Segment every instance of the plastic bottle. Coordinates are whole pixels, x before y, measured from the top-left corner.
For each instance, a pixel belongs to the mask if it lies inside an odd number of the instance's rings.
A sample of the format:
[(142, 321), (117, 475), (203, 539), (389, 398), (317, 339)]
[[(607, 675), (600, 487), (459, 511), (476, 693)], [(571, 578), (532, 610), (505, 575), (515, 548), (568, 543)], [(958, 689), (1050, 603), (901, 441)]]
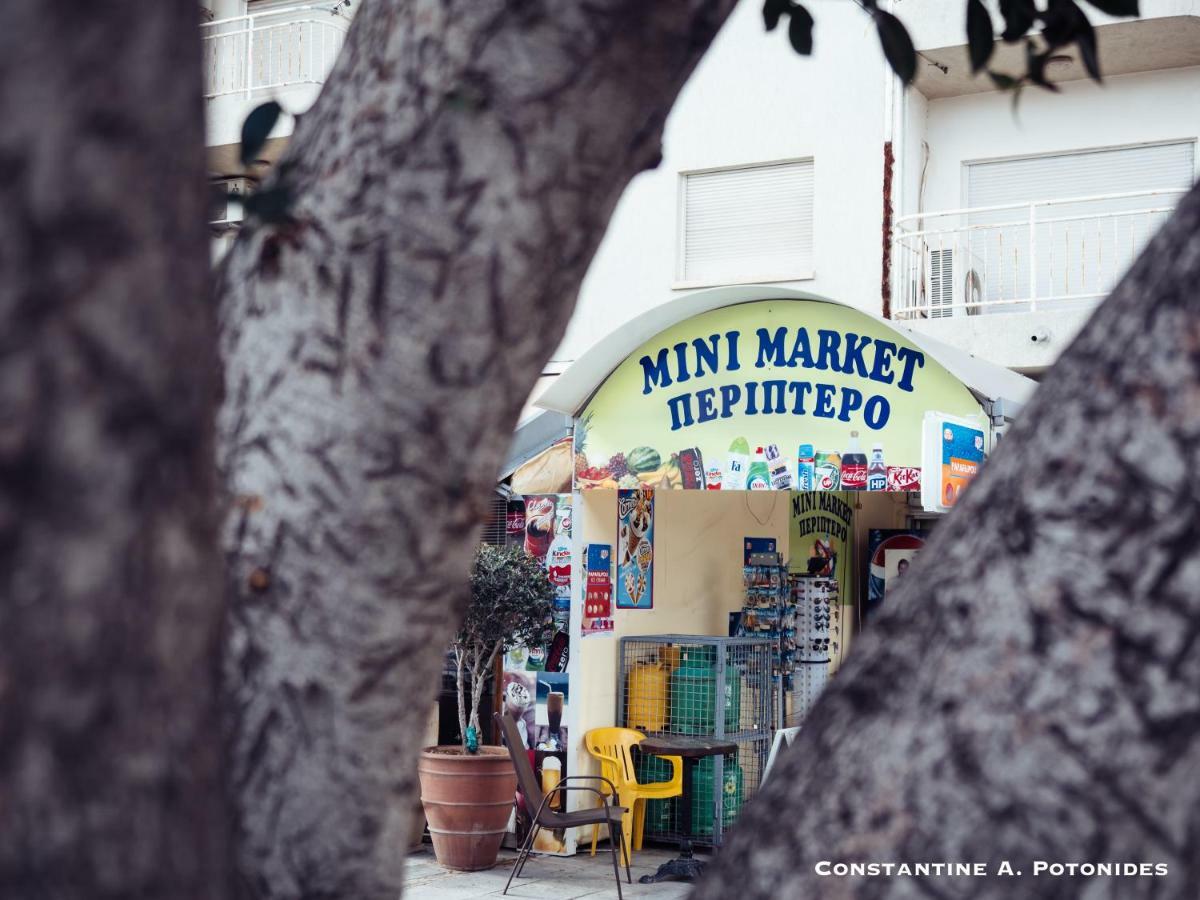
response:
[(867, 491), (885, 491), (887, 487), (887, 468), (883, 456), (883, 446), (877, 443), (873, 447), (868, 468)]
[(861, 491), (866, 489), (868, 476), (868, 461), (860, 446), (857, 431), (851, 431), (849, 449), (842, 455), (841, 464), (841, 486), (843, 490), (852, 491)]
[(755, 456), (749, 467), (747, 482), (747, 490), (771, 490), (770, 474), (763, 450), (761, 446), (756, 449)]
[(723, 472), (721, 485), (723, 490), (744, 490), (747, 486), (749, 459), (749, 445), (747, 439), (740, 436), (731, 443), (727, 464)]
[(815, 489), (814, 481), (815, 461), (813, 444), (802, 444), (798, 447), (796, 490), (801, 491), (811, 491)]
[(780, 452), (777, 445), (769, 444), (765, 449), (765, 455), (768, 466), (770, 486), (776, 490), (790, 490), (793, 485), (792, 475), (785, 458)]

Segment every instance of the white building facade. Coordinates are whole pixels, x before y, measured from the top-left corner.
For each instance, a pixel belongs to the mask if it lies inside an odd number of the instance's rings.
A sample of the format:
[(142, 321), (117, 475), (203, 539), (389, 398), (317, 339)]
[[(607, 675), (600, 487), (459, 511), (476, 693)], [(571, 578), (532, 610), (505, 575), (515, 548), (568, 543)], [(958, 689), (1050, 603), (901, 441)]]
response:
[[(808, 0), (816, 22), (814, 55), (797, 57), (782, 31), (764, 32), (760, 0), (743, 0), (684, 89), (667, 123), (662, 164), (634, 179), (622, 198), (581, 290), (572, 322), (542, 381), (547, 383), (587, 349), (647, 309), (717, 285), (787, 287), (889, 318), (995, 363), (1036, 375), (1051, 364), (1197, 176), (1200, 123), (1200, 0), (1144, 0), (1139, 20), (1113, 20), (1086, 6), (1097, 33), (1104, 84), (1090, 82), (1073, 48), (1047, 68), (1060, 93), (1027, 87), (1016, 103), (985, 76), (971, 77), (965, 43), (964, 4), (956, 0), (893, 0), (889, 5), (909, 28), (919, 53), (916, 84), (902, 91), (884, 62), (872, 22), (858, 5), (840, 0)], [(249, 109), (272, 97), (293, 113), (310, 106), (332, 65), (355, 10), (346, 0), (206, 0), (203, 5), (210, 174), (230, 191), (250, 190), (235, 159), (240, 125)], [(1023, 70), (1023, 47), (999, 45), (992, 66), (1015, 74)], [(292, 124), (284, 120), (262, 154), (267, 163), (277, 158)], [(235, 203), (215, 217), (217, 229), (237, 223)]]

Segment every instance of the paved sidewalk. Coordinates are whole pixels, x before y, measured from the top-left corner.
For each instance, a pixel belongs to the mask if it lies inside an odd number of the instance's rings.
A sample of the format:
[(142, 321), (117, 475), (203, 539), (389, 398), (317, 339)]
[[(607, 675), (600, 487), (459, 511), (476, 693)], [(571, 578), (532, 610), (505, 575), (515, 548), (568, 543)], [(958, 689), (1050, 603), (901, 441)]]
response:
[[(526, 865), (521, 878), (514, 880), (507, 896), (516, 900), (611, 900), (617, 897), (608, 850), (601, 846), (593, 859), (586, 850), (574, 857), (534, 856)], [(503, 850), (498, 865), (491, 870), (469, 873), (451, 872), (438, 866), (430, 844), (424, 844), (421, 849), (410, 854), (407, 866), (404, 900), (474, 900), (500, 897), (516, 856), (515, 852)], [(629, 900), (682, 900), (690, 890), (690, 884), (674, 882), (644, 885), (638, 883), (639, 876), (653, 873), (661, 863), (677, 855), (674, 851), (648, 848), (635, 853), (631, 862), (632, 886), (624, 881), (625, 869), (621, 868), (623, 896)]]

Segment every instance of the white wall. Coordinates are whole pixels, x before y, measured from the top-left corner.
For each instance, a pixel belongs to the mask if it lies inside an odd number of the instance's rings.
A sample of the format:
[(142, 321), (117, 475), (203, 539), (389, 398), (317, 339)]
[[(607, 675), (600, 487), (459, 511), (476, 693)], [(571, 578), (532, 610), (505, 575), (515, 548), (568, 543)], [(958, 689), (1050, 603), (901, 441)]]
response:
[[(1200, 137), (1200, 68), (1186, 68), (1108, 78), (1101, 86), (1085, 80), (1063, 83), (1059, 95), (1031, 88), (1024, 91), (1014, 116), (1011, 97), (995, 91), (927, 102), (925, 121), (912, 127), (921, 129), (931, 150), (923, 208), (927, 213), (967, 206), (964, 182), (965, 165), (972, 161)], [(1092, 307), (1084, 305), (1077, 309), (911, 321), (912, 326), (987, 360), (1029, 372), (1041, 372), (1057, 359), (1091, 315)], [(917, 212), (918, 196), (913, 191), (904, 196), (904, 213)], [(910, 176), (920, 166), (919, 155), (908, 159)]]
[(1101, 86), (1085, 80), (1061, 84), (1061, 94), (1032, 89), (1024, 90), (1014, 118), (1010, 96), (991, 92), (928, 102), (926, 137), (931, 149), (925, 211), (959, 208), (966, 202), (962, 187), (963, 165), (969, 161), (1186, 138), (1200, 137), (1200, 68), (1189, 68), (1108, 78)]
[(875, 32), (860, 8), (843, 0), (815, 0), (809, 5), (816, 20), (815, 51), (811, 59), (797, 56), (786, 40), (786, 21), (775, 33), (765, 34), (758, 0), (741, 2), (682, 92), (666, 126), (663, 161), (657, 170), (639, 175), (625, 191), (581, 289), (576, 312), (555, 360), (573, 360), (594, 342), (650, 306), (671, 300), (676, 261), (677, 174), (684, 170), (812, 156), (815, 170), (814, 245), (815, 278), (793, 286), (879, 312), (881, 269), (880, 234), (882, 210), (883, 66)]

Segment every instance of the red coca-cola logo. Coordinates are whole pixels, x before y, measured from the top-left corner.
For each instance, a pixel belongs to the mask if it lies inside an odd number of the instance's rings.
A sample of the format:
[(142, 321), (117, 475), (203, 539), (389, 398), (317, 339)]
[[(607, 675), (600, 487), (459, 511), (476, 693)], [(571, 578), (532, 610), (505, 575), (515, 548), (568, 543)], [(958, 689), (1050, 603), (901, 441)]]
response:
[(851, 464), (842, 466), (841, 477), (843, 486), (847, 488), (865, 486), (867, 478), (867, 466), (858, 464)]
[(525, 516), (523, 512), (509, 512), (506, 517), (506, 531), (509, 533), (518, 533), (524, 531), (525, 527)]

